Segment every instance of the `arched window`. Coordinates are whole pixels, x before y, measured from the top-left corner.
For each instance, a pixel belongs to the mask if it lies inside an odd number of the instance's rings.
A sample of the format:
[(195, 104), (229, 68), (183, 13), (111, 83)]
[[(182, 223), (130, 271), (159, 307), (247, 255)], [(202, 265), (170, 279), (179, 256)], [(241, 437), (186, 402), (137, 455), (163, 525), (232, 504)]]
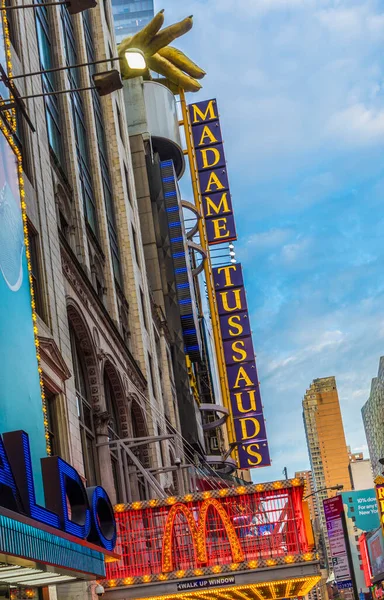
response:
[(106, 408), (109, 414), (109, 427), (110, 439), (118, 439), (122, 436), (120, 434), (121, 430), (120, 421), (117, 406), (115, 395), (110, 377), (109, 376), (105, 369), (104, 374), (104, 389), (106, 405)]
[[(109, 441), (112, 442), (121, 438), (121, 427), (116, 397), (111, 378), (108, 372), (108, 366), (104, 370), (104, 375), (103, 379), (106, 408), (109, 415), (108, 430)], [(123, 484), (121, 480), (121, 473), (119, 465), (119, 456), (116, 444), (112, 444), (110, 448), (110, 452), (112, 471), (117, 499), (119, 497)], [(109, 370), (111, 372), (110, 367)]]
[[(132, 437), (136, 439), (137, 438), (144, 437), (148, 434), (145, 426), (139, 405), (134, 401), (133, 401), (130, 415), (131, 419)], [(148, 457), (149, 449), (147, 445), (141, 445), (133, 448), (133, 451), (142, 464), (147, 468), (151, 465), (149, 465)], [(144, 500), (147, 499), (146, 492), (146, 487), (142, 476), (137, 473), (138, 488), (140, 500)]]
[(93, 413), (89, 391), (89, 388), (84, 357), (79, 340), (76, 335), (75, 330), (70, 325), (70, 335), (72, 359), (74, 374), (76, 396), (83, 456), (85, 475), (89, 487), (97, 484), (96, 467), (96, 455), (94, 424)]

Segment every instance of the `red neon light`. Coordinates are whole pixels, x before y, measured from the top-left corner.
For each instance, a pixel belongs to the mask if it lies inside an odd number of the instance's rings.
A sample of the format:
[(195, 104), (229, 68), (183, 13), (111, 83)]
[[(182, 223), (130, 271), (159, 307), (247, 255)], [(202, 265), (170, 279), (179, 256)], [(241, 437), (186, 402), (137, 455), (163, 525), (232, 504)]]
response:
[(208, 498), (208, 492), (201, 494), (197, 500), (191, 495), (182, 500), (170, 498), (167, 504), (155, 500), (145, 504), (145, 509), (138, 503), (121, 512), (116, 512), (118, 539), (116, 550), (122, 557), (120, 561), (107, 564), (107, 579), (115, 580), (146, 576), (164, 576), (171, 571), (185, 572), (191, 569), (197, 571), (217, 566), (231, 565), (245, 562), (257, 565), (258, 560), (266, 560), (276, 565), (276, 559), (294, 563), (295, 558), (308, 552), (302, 503), (303, 486), (285, 487), (283, 482), (281, 488), (226, 495), (226, 490), (220, 490), (218, 499)]
[(359, 538), (358, 542), (364, 574), (365, 584), (368, 588), (372, 585), (372, 572), (370, 562), (367, 545), (366, 534), (367, 533), (363, 533)]

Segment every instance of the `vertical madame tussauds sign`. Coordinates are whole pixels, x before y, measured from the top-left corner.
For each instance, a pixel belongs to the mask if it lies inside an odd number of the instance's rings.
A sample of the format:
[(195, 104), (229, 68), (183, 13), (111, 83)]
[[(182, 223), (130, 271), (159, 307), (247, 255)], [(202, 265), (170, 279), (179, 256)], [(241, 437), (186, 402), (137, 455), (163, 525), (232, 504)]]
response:
[(189, 110), (200, 188), (207, 233), (208, 244), (212, 245), (236, 240), (237, 238), (227, 172), (219, 118), (215, 99), (189, 105)]
[(213, 269), (213, 275), (227, 374), (230, 393), (231, 410), (233, 418), (238, 451), (240, 468), (248, 468), (261, 467), (270, 465), (270, 459), (255, 359), (241, 265), (238, 263)]

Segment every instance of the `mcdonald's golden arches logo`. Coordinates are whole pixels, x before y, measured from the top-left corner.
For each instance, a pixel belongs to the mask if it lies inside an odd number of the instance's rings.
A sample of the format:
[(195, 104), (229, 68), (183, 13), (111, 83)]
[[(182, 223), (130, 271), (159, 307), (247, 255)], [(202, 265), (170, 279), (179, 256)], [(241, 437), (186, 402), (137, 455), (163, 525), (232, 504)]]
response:
[(186, 520), (192, 539), (195, 558), (201, 563), (208, 563), (208, 556), (206, 540), (207, 535), (207, 517), (209, 508), (212, 507), (220, 517), (228, 538), (234, 563), (244, 562), (244, 554), (235, 530), (233, 525), (227, 513), (218, 500), (211, 498), (204, 501), (201, 506), (197, 525), (192, 511), (183, 504), (179, 503), (175, 504), (169, 512), (165, 526), (162, 550), (162, 570), (164, 573), (174, 571), (172, 552), (173, 546), (174, 525), (177, 514), (183, 514)]

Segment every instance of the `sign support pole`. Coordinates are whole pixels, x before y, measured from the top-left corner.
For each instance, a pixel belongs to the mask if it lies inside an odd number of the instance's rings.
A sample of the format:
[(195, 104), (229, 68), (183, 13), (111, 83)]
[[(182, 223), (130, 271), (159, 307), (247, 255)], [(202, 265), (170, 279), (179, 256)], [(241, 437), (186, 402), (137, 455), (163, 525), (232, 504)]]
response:
[[(202, 198), (197, 173), (196, 159), (192, 141), (192, 133), (190, 119), (186, 103), (184, 90), (180, 89), (179, 91), (188, 156), (195, 204), (201, 216), (198, 220), (198, 229), (200, 237), (200, 243), (207, 256), (204, 260), (204, 270), (207, 286), (208, 302), (211, 315), (213, 336), (219, 373), (220, 387), (223, 403), (230, 413), (227, 423), (228, 436), (230, 445), (235, 443), (234, 427), (229, 394), (229, 389), (225, 365), (223, 345), (221, 335), (217, 306), (214, 289), (213, 280), (212, 268), (207, 240), (207, 236), (203, 212)], [(236, 455), (237, 460), (237, 450)]]

